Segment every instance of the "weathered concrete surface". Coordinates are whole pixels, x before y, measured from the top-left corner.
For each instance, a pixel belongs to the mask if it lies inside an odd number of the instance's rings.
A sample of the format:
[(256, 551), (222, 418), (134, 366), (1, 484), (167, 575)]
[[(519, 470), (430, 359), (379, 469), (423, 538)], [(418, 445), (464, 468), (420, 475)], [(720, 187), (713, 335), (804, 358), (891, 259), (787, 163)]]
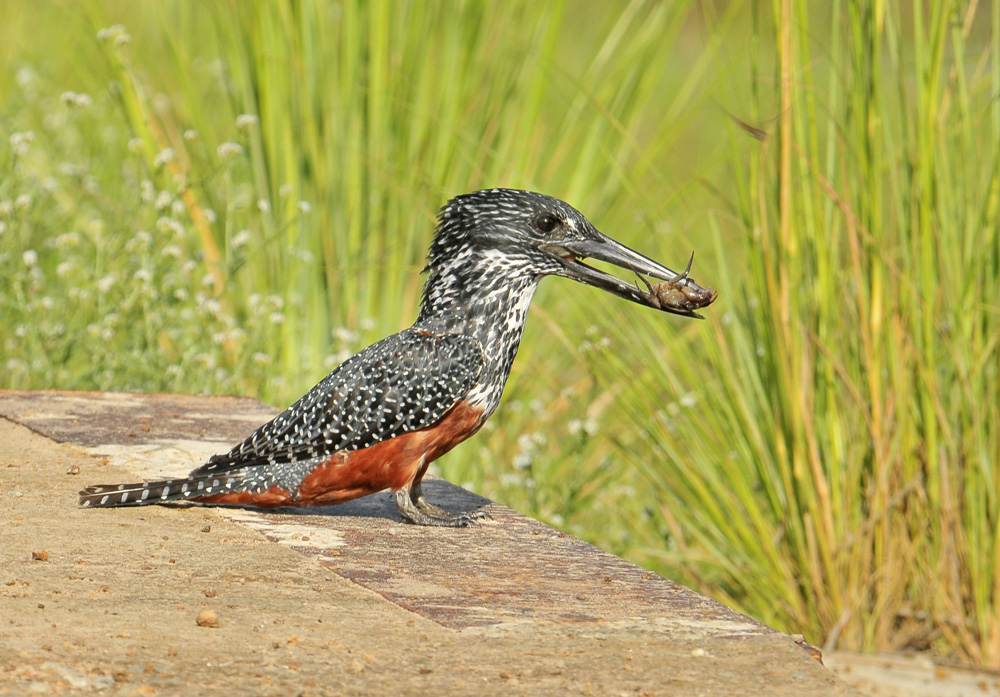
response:
[[(589, 545), (447, 483), (433, 480), (426, 487), (430, 499), (458, 511), (488, 505), (494, 520), (465, 530), (427, 529), (401, 523), (386, 493), (331, 508), (275, 512), (197, 507), (77, 509), (76, 492), (85, 485), (181, 474), (240, 439), (275, 411), (252, 400), (178, 396), (0, 391), (0, 694), (57, 694), (94, 691), (115, 695), (188, 694), (303, 695), (379, 694), (810, 695), (856, 694), (785, 635)], [(206, 608), (218, 614), (219, 628), (198, 626), (195, 618)]]
[(825, 664), (847, 683), (868, 694), (880, 697), (998, 697), (1000, 693), (1000, 672), (993, 669), (943, 662), (935, 662), (929, 654), (908, 655), (894, 654), (878, 654), (868, 655), (837, 651), (824, 659)]

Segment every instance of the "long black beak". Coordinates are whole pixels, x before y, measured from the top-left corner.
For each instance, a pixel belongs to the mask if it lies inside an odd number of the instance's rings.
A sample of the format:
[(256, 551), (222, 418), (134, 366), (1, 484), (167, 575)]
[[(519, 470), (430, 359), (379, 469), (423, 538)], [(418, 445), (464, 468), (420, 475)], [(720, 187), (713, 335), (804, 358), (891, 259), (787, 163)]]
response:
[[(633, 302), (683, 316), (704, 318), (694, 310), (709, 306), (719, 294), (710, 288), (702, 288), (689, 277), (693, 255), (684, 272), (676, 272), (600, 233), (595, 231), (597, 236), (591, 239), (542, 244), (539, 248), (559, 259), (563, 265), (563, 272), (558, 274), (598, 288)], [(638, 283), (626, 281), (585, 264), (582, 259), (590, 259), (608, 263), (633, 272), (644, 285), (645, 289), (639, 287)], [(661, 283), (651, 284), (644, 276), (660, 279)]]

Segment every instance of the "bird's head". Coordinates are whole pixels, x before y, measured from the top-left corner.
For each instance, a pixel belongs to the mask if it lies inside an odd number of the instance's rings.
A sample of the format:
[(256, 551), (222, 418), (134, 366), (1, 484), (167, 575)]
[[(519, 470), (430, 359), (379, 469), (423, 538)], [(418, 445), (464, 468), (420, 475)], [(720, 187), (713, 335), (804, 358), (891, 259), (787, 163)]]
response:
[[(563, 201), (534, 192), (505, 189), (490, 189), (459, 196), (449, 202), (440, 212), (438, 230), (428, 255), (429, 289), (436, 276), (443, 282), (447, 274), (463, 278), (463, 287), (505, 279), (526, 279), (534, 282), (546, 275), (564, 276), (601, 289), (633, 302), (689, 317), (702, 317), (695, 311), (715, 301), (717, 292), (699, 287), (688, 275), (690, 268), (680, 273), (656, 262), (601, 233), (578, 211)], [(622, 268), (630, 278), (625, 280), (583, 263), (586, 258)], [(662, 283), (650, 284), (644, 276), (658, 279)], [(645, 287), (640, 287), (634, 277), (642, 281)]]

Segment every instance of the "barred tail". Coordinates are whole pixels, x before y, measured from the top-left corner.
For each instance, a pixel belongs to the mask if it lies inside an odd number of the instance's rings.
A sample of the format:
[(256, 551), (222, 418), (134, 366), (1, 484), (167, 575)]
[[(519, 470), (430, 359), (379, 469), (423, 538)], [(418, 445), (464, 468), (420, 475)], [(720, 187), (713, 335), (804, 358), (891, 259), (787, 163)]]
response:
[(79, 507), (107, 507), (134, 506), (163, 503), (169, 501), (189, 499), (229, 492), (233, 490), (233, 485), (242, 480), (242, 476), (221, 476), (217, 474), (192, 477), (144, 482), (128, 484), (94, 485), (79, 492)]

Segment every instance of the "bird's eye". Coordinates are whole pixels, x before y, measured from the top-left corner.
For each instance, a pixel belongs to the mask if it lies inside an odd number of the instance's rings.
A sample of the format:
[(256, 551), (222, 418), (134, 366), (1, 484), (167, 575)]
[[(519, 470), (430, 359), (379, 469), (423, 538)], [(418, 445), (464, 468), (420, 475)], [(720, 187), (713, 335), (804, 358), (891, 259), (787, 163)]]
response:
[(535, 224), (540, 231), (547, 233), (552, 232), (557, 226), (559, 224), (559, 220), (551, 213), (543, 213), (536, 219)]

